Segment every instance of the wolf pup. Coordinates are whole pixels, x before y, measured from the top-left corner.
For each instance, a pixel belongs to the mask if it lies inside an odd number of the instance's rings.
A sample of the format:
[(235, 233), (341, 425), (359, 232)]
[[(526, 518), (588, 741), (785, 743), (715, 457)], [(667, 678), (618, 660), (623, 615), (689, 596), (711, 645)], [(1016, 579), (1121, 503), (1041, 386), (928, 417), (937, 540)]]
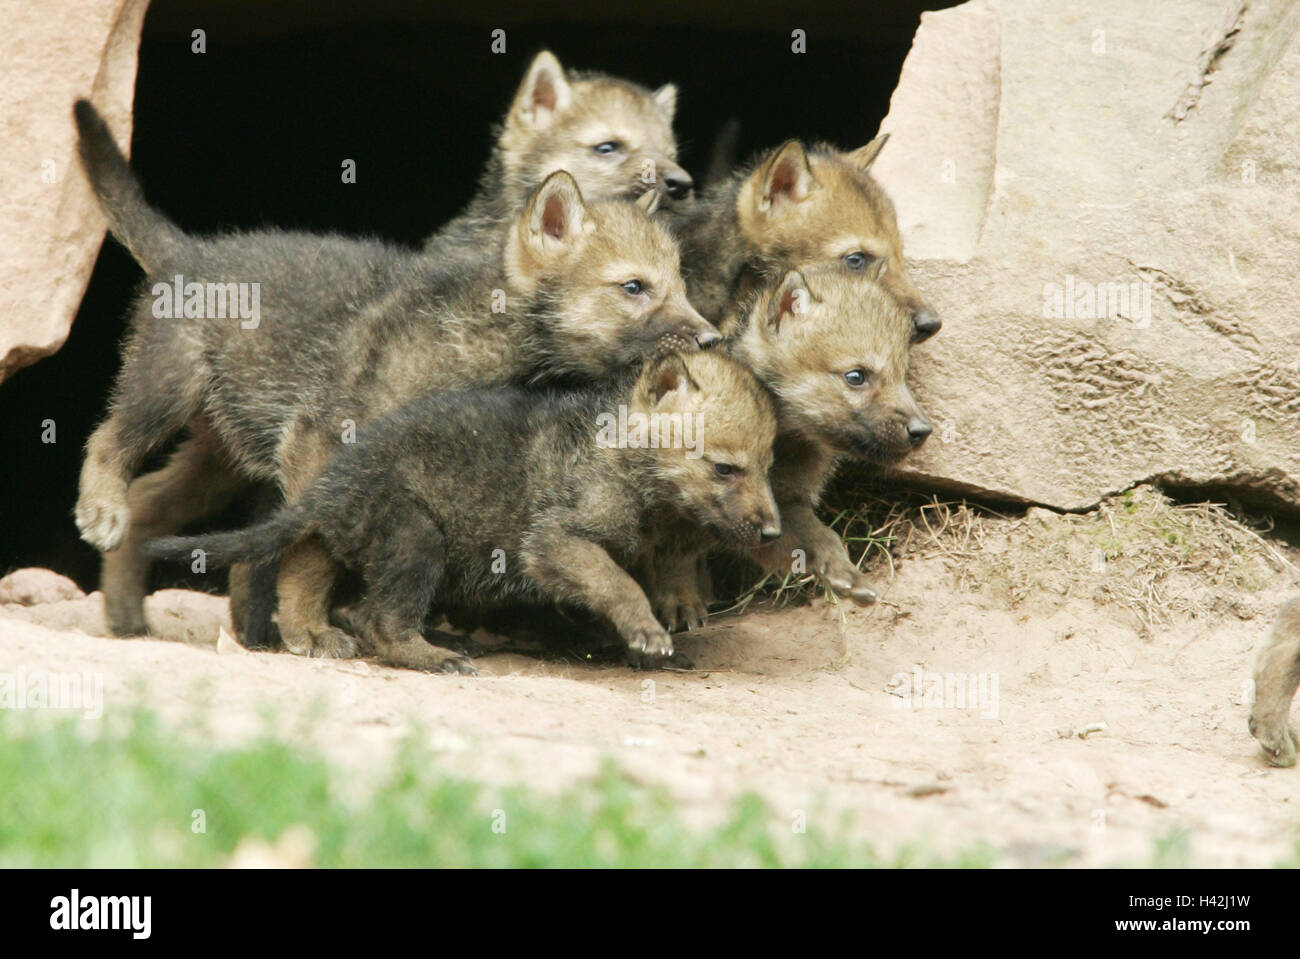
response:
[(1297, 736), (1289, 724), (1290, 709), (1297, 688), (1300, 684), (1300, 595), (1286, 602), (1280, 611), (1267, 643), (1258, 655), (1254, 673), (1255, 696), (1248, 724), (1250, 733), (1258, 740), (1265, 760), (1273, 766), (1288, 767), (1296, 765)]
[(567, 73), (551, 52), (543, 51), (533, 60), (502, 123), (497, 129), (496, 146), (481, 178), (479, 190), (463, 212), (425, 242), (425, 251), (445, 259), (473, 258), (480, 247), (497, 239), (534, 188), (549, 174), (563, 168), (575, 177), (585, 196), (591, 199), (634, 199), (651, 189), (661, 192), (665, 208), (686, 206), (692, 198), (693, 180), (676, 162), (677, 150), (672, 128), (678, 89), (671, 83), (652, 91), (631, 82), (596, 73)]
[[(905, 384), (912, 319), (880, 283), (887, 264), (882, 261), (858, 274), (830, 266), (802, 273), (793, 270), (777, 284), (753, 296), (741, 322), (725, 343), (729, 352), (772, 392), (777, 404), (778, 424), (772, 484), (783, 519), (783, 536), (751, 552), (766, 570), (786, 573), (796, 568), (815, 573), (836, 592), (866, 605), (876, 597), (840, 540), (815, 514), (821, 492), (840, 463), (848, 458), (885, 466), (899, 461), (924, 442), (932, 429)], [(678, 548), (661, 550), (653, 561), (649, 591), (659, 616), (670, 628), (697, 627), (706, 620), (706, 605), (699, 592), (696, 555), (710, 545), (697, 535), (694, 542), (679, 531), (672, 537)]]
[(780, 536), (779, 516), (768, 477), (777, 420), (770, 398), (749, 373), (723, 355), (712, 352), (665, 356), (647, 364), (630, 388), (528, 391), (515, 387), (424, 395), (372, 425), (356, 444), (340, 450), (323, 473), (295, 503), (247, 531), (155, 540), (145, 548), (155, 556), (187, 560), (199, 549), (213, 565), (266, 560), (308, 538), (319, 540), (332, 559), (361, 573), (364, 593), (351, 617), (363, 644), (389, 663), (433, 670), (474, 672), (471, 662), (428, 645), (419, 631), (430, 605), (558, 602), (585, 608), (608, 620), (618, 631), (634, 664), (660, 663), (674, 653), (670, 636), (657, 620), (645, 595), (626, 570), (656, 512), (684, 513), (730, 546), (751, 547)]
[[(465, 212), (426, 242), (426, 254), (449, 271), (493, 256), (530, 191), (550, 174), (568, 165), (588, 201), (635, 197), (654, 187), (666, 203), (687, 203), (692, 187), (690, 177), (676, 164), (672, 122), (678, 92), (670, 83), (653, 92), (617, 78), (594, 75), (570, 76), (550, 52), (535, 56), (503, 122), (478, 193)], [(222, 285), (239, 278), (283, 310), (303, 308), (313, 312), (329, 303), (343, 304), (373, 296), (404, 263), (400, 251), (375, 242), (264, 229), (209, 239), (192, 238), (148, 205), (101, 118), (87, 102), (76, 106), (82, 161), (115, 236), (128, 248), (152, 280), (219, 278)], [(139, 543), (210, 516), (250, 488), (208, 424), (198, 419), (164, 467), (138, 479), (130, 489), (130, 524), (119, 547), (103, 553), (102, 583), (110, 629), (119, 636), (147, 633), (143, 607), (149, 568)]]
[(807, 148), (795, 139), (766, 154), (757, 164), (708, 189), (693, 207), (674, 214), (674, 227), (681, 243), (689, 293), (697, 308), (727, 332), (739, 319), (739, 309), (758, 288), (777, 281), (787, 270), (834, 264), (847, 274), (860, 273), (878, 264), (887, 265), (880, 283), (911, 317), (914, 343), (930, 338), (942, 324), (909, 280), (893, 204), (868, 171), (889, 137), (886, 133), (853, 152), (842, 153), (824, 145)]
[[(146, 293), (137, 303), (109, 415), (88, 440), (75, 517), (84, 538), (105, 552), (119, 547), (132, 525), (127, 486), (146, 454), (198, 419), (229, 468), (247, 479), (275, 481), (291, 500), (304, 491), (338, 445), (361, 424), (428, 390), (564, 377), (600, 380), (662, 349), (690, 349), (715, 343), (720, 336), (687, 302), (673, 238), (650, 216), (660, 194), (647, 192), (636, 204), (615, 201), (587, 204), (572, 177), (561, 170), (536, 189), (497, 255), (475, 268), (448, 269), (375, 242), (361, 262), (341, 251), (322, 250), (322, 268), (340, 271), (314, 295), (295, 296), (303, 277), (278, 281), (273, 255), (263, 265), (273, 296), (263, 296), (262, 320), (253, 328), (235, 320), (203, 317), (202, 290), (250, 272), (245, 261), (195, 277), (200, 319), (157, 317), (157, 300)], [(328, 572), (313, 573), (305, 558), (294, 573), (281, 569), (281, 635), (288, 647), (302, 652), (335, 653), (315, 646), (312, 630), (328, 616), (309, 598)], [(285, 596), (307, 603), (293, 627), (285, 621)], [(139, 188), (126, 170), (117, 180)], [(286, 577), (293, 578), (298, 592), (285, 592)]]

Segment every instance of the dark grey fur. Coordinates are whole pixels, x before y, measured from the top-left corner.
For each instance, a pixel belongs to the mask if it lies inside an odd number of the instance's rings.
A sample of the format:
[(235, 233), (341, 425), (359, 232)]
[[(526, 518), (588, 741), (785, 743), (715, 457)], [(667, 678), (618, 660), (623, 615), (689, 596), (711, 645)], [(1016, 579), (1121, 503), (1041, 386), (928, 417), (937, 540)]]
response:
[[(754, 383), (723, 358), (700, 354), (657, 361), (635, 381), (615, 388), (560, 391), (506, 388), (427, 394), (372, 425), (356, 445), (343, 448), (302, 498), (266, 521), (244, 531), (154, 540), (145, 549), (154, 556), (183, 560), (200, 548), (213, 566), (272, 560), (295, 540), (318, 535), (334, 560), (361, 573), (365, 592), (353, 619), (376, 654), (405, 665), (420, 665), (426, 647), (418, 632), (431, 604), (488, 608), (509, 603), (559, 602), (586, 608), (608, 619), (623, 637), (635, 662), (661, 659), (672, 654), (671, 640), (653, 616), (648, 601), (625, 570), (660, 515), (685, 513), (738, 545), (756, 544), (760, 527), (775, 527), (775, 511), (765, 477), (774, 425), (770, 403)], [(671, 464), (683, 451), (606, 447), (596, 443), (596, 417), (622, 402), (639, 409), (638, 397), (656, 398), (677, 390), (684, 378), (697, 391), (714, 391), (713, 401), (754, 409), (751, 445), (759, 471), (742, 483), (720, 480), (703, 462), (693, 474)], [(465, 669), (465, 664), (438, 653), (432, 662), (445, 669)], [(700, 366), (725, 368), (723, 377), (700, 376)]]

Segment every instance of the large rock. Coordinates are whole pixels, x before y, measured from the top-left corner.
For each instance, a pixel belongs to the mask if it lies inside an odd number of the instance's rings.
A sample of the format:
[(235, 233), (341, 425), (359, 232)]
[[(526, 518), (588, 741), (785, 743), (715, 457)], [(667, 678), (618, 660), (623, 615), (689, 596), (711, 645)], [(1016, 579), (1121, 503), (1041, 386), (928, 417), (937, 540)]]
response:
[(1238, 18), (1240, 3), (1208, 0), (1044, 4), (1030, 0), (975, 0), (960, 7), (924, 15), (882, 129), (893, 134), (874, 170), (895, 200), (917, 283), (945, 318), (943, 332), (913, 354), (917, 392), (936, 422), (936, 433), (908, 470), (924, 481), (1065, 508), (1081, 508), (1144, 479), (1209, 487), (1300, 510), (1300, 321), (1300, 5), (1292, 0), (1257, 0)]
[(77, 97), (90, 96), (105, 114), (121, 141), (128, 143), (140, 31), (148, 0), (67, 0), (55, 3), (5, 2), (0, 9), (0, 55), (5, 83), (0, 89), (0, 115), (5, 119), (0, 144), (0, 285), (0, 381), (19, 368), (56, 351), (66, 339), (89, 278), (104, 232), (105, 224), (84, 177), (76, 167), (72, 103)]

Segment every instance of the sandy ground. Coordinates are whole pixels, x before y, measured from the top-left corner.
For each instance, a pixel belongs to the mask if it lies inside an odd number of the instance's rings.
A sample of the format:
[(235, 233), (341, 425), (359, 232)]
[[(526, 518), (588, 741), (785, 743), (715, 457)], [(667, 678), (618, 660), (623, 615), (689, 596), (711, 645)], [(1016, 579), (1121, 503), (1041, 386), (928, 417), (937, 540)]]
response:
[[(483, 656), (478, 678), (415, 674), (359, 662), (307, 661), (283, 654), (251, 654), (217, 640), (225, 603), (216, 597), (166, 590), (149, 599), (149, 617), (160, 639), (105, 639), (100, 595), (0, 610), (0, 674), (37, 671), (102, 674), (107, 710), (142, 700), (179, 725), (203, 713), (216, 739), (235, 740), (262, 732), (271, 712), (283, 733), (311, 742), (365, 778), (414, 724), (428, 731), (447, 769), (492, 783), (523, 782), (550, 792), (593, 773), (603, 757), (613, 757), (635, 780), (667, 786), (692, 821), (715, 820), (741, 790), (758, 790), (779, 818), (819, 820), (851, 809), (854, 828), (884, 851), (912, 842), (941, 854), (988, 843), (1006, 865), (1148, 863), (1156, 841), (1186, 829), (1194, 865), (1270, 865), (1293, 854), (1300, 814), (1292, 800), (1300, 772), (1266, 768), (1246, 730), (1251, 659), (1282, 599), (1296, 588), (1296, 552), (1271, 539), (1239, 567), (1178, 561), (1142, 585), (1124, 555), (1149, 571), (1152, 553), (1128, 539), (1105, 569), (1088, 562), (1092, 534), (1114, 528), (1114, 515), (1068, 518), (1033, 512), (1026, 519), (970, 521), (903, 549), (896, 572), (876, 561), (883, 601), (872, 609), (836, 608), (822, 601), (717, 618), (705, 630), (678, 640), (696, 671), (639, 673), (628, 668), (542, 661), (510, 653)], [(1230, 558), (1243, 552), (1215, 539), (1182, 551)], [(1123, 600), (1129, 594), (1158, 599), (1144, 607)]]

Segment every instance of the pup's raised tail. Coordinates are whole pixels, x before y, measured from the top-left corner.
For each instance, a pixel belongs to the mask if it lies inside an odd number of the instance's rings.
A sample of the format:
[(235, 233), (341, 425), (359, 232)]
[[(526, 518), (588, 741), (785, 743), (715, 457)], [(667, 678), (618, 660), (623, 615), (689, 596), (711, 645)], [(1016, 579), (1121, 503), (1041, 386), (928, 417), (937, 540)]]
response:
[(190, 241), (187, 234), (146, 202), (140, 185), (102, 117), (89, 101), (81, 99), (74, 104), (74, 114), (79, 136), (78, 151), (83, 166), (113, 233), (149, 273), (162, 273)]
[(281, 552), (309, 526), (306, 510), (300, 505), (281, 509), (266, 521), (241, 530), (192, 536), (168, 536), (146, 542), (142, 548), (146, 554), (159, 559), (188, 562), (193, 558), (195, 550), (202, 550), (207, 564), (216, 567), (226, 567), (238, 562), (266, 563), (278, 558)]

